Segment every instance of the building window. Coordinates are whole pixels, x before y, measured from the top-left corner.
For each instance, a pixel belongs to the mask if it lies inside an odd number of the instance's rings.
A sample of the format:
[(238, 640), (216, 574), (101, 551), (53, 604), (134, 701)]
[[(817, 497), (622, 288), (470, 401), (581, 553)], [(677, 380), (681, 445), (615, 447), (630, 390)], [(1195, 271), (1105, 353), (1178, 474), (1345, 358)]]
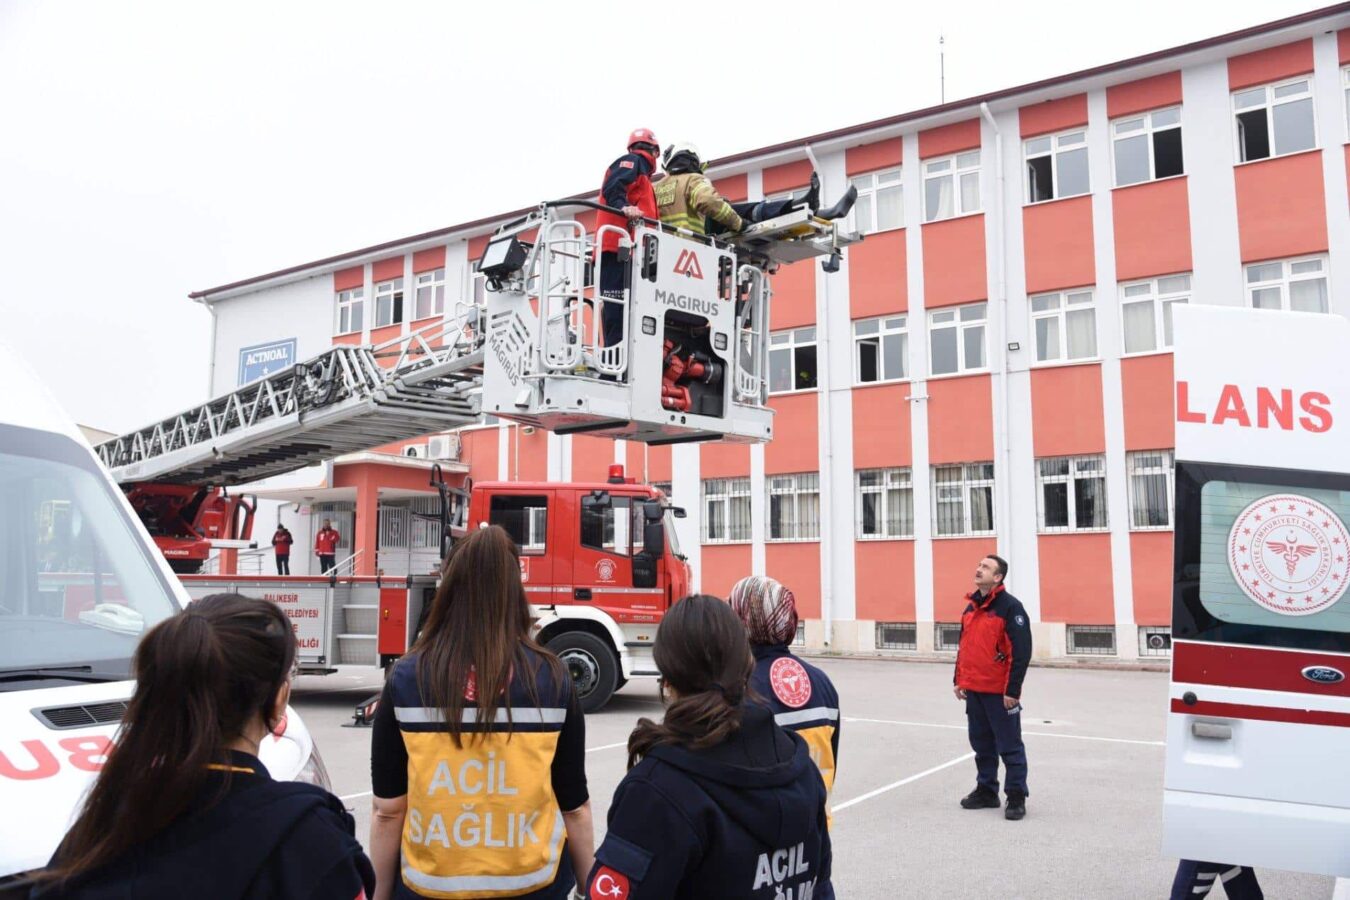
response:
[(792, 644), (795, 646), (805, 646), (806, 642), (806, 625), (805, 621), (799, 621), (797, 625)]
[(990, 463), (980, 463), (933, 466), (934, 535), (940, 537), (994, 534), (994, 465)]
[(955, 652), (959, 650), (962, 625), (957, 622), (955, 623), (936, 623), (934, 628), (935, 648), (938, 651)]
[(1106, 497), (1105, 459), (1102, 455), (1037, 459), (1038, 503), (1038, 529), (1045, 533), (1101, 530), (1108, 527)]
[(1139, 656), (1144, 657), (1167, 657), (1171, 655), (1171, 641), (1170, 626), (1140, 626), (1139, 631)]
[(929, 313), (930, 360), (931, 374), (935, 376), (985, 370), (988, 366), (985, 351), (987, 303), (979, 303), (961, 307), (939, 310)]
[(363, 328), (364, 295), (363, 288), (355, 288), (339, 292), (336, 299), (337, 315), (336, 334), (343, 334), (361, 332)]
[(1094, 307), (1092, 290), (1053, 293), (1031, 297), (1031, 314), (1036, 347), (1036, 362), (1049, 362), (1095, 358), (1097, 354)]
[(860, 540), (908, 539), (914, 535), (912, 472), (908, 467), (858, 470), (855, 474), (857, 501), (856, 536)]
[(908, 377), (908, 337), (906, 316), (894, 316), (875, 319), (860, 320), (853, 323), (855, 358), (855, 381), (859, 384), (901, 380)]
[(772, 475), (767, 477), (768, 523), (767, 541), (818, 540), (820, 530), (819, 473), (802, 473), (791, 475)]
[(1189, 302), (1191, 287), (1191, 275), (1182, 274), (1121, 285), (1122, 318), (1124, 349), (1125, 354), (1145, 353), (1172, 348), (1173, 343), (1172, 309), (1174, 304)]
[(1115, 626), (1079, 625), (1067, 625), (1067, 652), (1072, 655), (1115, 655)]
[(1248, 265), (1245, 274), (1248, 298), (1252, 308), (1305, 312), (1329, 313), (1327, 274), (1327, 261), (1325, 255), (1305, 258), (1272, 261)]
[(1179, 175), (1184, 173), (1180, 108), (1174, 107), (1112, 122), (1115, 186), (1124, 186)]
[(671, 500), (673, 489), (673, 482), (651, 482), (650, 486), (655, 489), (661, 491), (667, 500)]
[(702, 487), (704, 506), (703, 543), (725, 543), (751, 540), (751, 491), (749, 478), (704, 480)]
[(880, 649), (890, 649), (913, 650), (917, 649), (917, 628), (915, 623), (883, 622), (877, 622), (875, 628), (875, 648)]
[(1347, 126), (1347, 133), (1350, 133), (1350, 68), (1344, 68), (1342, 71), (1343, 91), (1346, 110)]
[(770, 393), (783, 393), (808, 390), (814, 390), (817, 386), (817, 358), (816, 329), (812, 327), (789, 330), (770, 334)]
[(859, 233), (864, 234), (900, 228), (904, 226), (903, 213), (901, 175), (900, 166), (852, 177), (849, 183), (858, 188), (858, 196), (852, 211), (854, 227)]
[(443, 315), (445, 296), (445, 268), (439, 268), (432, 271), (415, 275), (415, 302), (414, 319), (421, 319)]
[(1172, 528), (1174, 456), (1171, 450), (1130, 451), (1126, 456), (1129, 498), (1131, 510), (1131, 529), (1136, 530), (1163, 530)]
[(1078, 131), (1030, 139), (1024, 143), (1027, 174), (1027, 203), (1034, 203), (1085, 194), (1090, 191), (1089, 182), (1086, 131)]
[(374, 327), (382, 327), (403, 322), (403, 307), (404, 285), (402, 277), (375, 284), (374, 297), (376, 306)]
[(1310, 79), (1306, 77), (1299, 80), (1247, 89), (1232, 94), (1239, 161), (1246, 162), (1312, 149), (1316, 143), (1314, 110)]
[(953, 156), (924, 162), (924, 219), (928, 222), (979, 212), (981, 208), (980, 189), (980, 150), (976, 149)]

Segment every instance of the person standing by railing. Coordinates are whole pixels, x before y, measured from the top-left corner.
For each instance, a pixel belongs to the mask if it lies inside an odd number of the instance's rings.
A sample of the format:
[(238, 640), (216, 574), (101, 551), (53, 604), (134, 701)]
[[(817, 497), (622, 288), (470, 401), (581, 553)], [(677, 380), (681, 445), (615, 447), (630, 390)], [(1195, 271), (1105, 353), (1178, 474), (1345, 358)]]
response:
[(282, 524), (278, 523), (278, 527), (272, 539), (271, 543), (275, 553), (277, 575), (290, 575), (289, 562), (291, 547), (294, 542), (291, 532)]
[(329, 519), (324, 519), (322, 529), (316, 534), (314, 549), (319, 561), (321, 574), (327, 574), (334, 569), (336, 562), (335, 556), (337, 546), (340, 540), (340, 533), (333, 528)]

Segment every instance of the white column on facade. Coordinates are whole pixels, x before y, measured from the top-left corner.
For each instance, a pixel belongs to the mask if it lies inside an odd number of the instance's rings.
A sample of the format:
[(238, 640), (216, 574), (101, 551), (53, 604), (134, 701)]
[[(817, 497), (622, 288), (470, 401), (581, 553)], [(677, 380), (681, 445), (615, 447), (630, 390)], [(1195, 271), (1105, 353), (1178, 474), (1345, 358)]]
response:
[(1090, 184), (1093, 188), (1093, 227), (1096, 282), (1094, 293), (1098, 353), (1101, 358), (1108, 522), (1110, 530), (1112, 580), (1117, 657), (1131, 659), (1138, 657), (1138, 633), (1134, 615), (1129, 503), (1125, 456), (1124, 409), (1121, 366), (1122, 330), (1115, 261), (1110, 125), (1108, 121), (1105, 89), (1088, 93), (1088, 148)]
[(642, 480), (646, 480), (644, 472), (631, 472), (627, 471), (627, 450), (628, 442), (625, 440), (615, 440), (613, 461), (616, 464), (625, 466), (625, 476), (642, 476)]
[(511, 438), (515, 427), (504, 424), (498, 424), (498, 479), (505, 481), (509, 479), (511, 472)]
[(701, 551), (703, 506), (701, 488), (701, 466), (699, 444), (677, 444), (672, 447), (672, 494), (681, 498), (686, 512), (686, 518), (675, 520), (675, 527), (682, 550), (687, 557), (692, 571), (691, 591), (697, 592), (701, 585)]
[(906, 277), (911, 379), (907, 398), (911, 430), (912, 489), (914, 517), (914, 570), (916, 645), (918, 650), (931, 652), (935, 645), (934, 627), (931, 480), (929, 457), (927, 375), (929, 371), (929, 352), (927, 318), (925, 313), (922, 240), (923, 204), (922, 168), (917, 134), (904, 135), (901, 174), (906, 247)]
[(1346, 92), (1339, 60), (1338, 39), (1336, 33), (1324, 33), (1314, 37), (1314, 73), (1315, 120), (1318, 126), (1318, 143), (1322, 148), (1323, 176), (1328, 227), (1330, 304), (1331, 312), (1350, 316), (1350, 305), (1345, 301), (1337, 302), (1338, 287), (1350, 280), (1350, 191), (1347, 187), (1346, 157), (1342, 144), (1350, 141), (1347, 126)]
[(403, 257), (404, 263), (403, 271), (404, 293), (403, 311), (401, 326), (401, 335), (406, 336), (411, 333), (411, 324), (415, 315), (415, 297), (413, 264), (414, 252), (405, 252)]
[(1222, 305), (1244, 305), (1235, 184), (1235, 126), (1226, 60), (1219, 60), (1183, 68), (1182, 128), (1189, 203), (1193, 267), (1192, 302)]
[(572, 481), (571, 451), (572, 435), (562, 435), (549, 431), (546, 436), (547, 446), (547, 481)]
[(362, 340), (364, 344), (369, 342), (375, 314), (375, 307), (373, 275), (373, 263), (364, 263), (363, 268), (363, 303), (364, 313), (362, 317)]
[[(763, 575), (767, 573), (766, 546), (768, 509), (767, 504), (767, 489), (765, 471), (765, 443), (755, 443), (750, 448), (751, 532), (752, 574)], [(763, 200), (762, 181), (762, 170), (757, 169), (747, 173), (747, 200)], [(780, 440), (784, 437), (775, 433), (775, 438)]]

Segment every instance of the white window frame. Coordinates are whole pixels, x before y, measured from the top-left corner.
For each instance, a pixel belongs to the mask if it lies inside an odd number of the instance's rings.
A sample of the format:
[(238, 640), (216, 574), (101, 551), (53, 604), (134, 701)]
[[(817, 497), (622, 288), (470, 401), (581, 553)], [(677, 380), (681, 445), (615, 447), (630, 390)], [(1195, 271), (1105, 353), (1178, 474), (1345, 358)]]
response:
[[(751, 512), (751, 487), (749, 477), (704, 480), (701, 487), (702, 515), (701, 520), (702, 544), (714, 544), (749, 543), (752, 539)], [(723, 535), (710, 533), (712, 518), (709, 514), (710, 505), (715, 503), (721, 505), (724, 511), (723, 516), (727, 533)], [(732, 514), (737, 506), (744, 511), (744, 525), (735, 521)]]
[(1347, 137), (1347, 141), (1350, 141), (1350, 65), (1341, 69), (1343, 89), (1343, 104), (1345, 115), (1345, 123)]
[[(850, 215), (850, 226), (860, 234), (869, 234), (904, 228), (904, 207), (900, 165), (850, 176), (850, 184), (858, 189), (858, 196)], [(893, 190), (898, 196), (899, 222), (882, 225), (878, 221), (878, 209), (877, 198), (880, 193)]]
[[(924, 223), (946, 220), (979, 213), (982, 209), (981, 188), (981, 148), (977, 147), (958, 153), (923, 161), (923, 194), (921, 201)], [(951, 179), (953, 213), (945, 216), (938, 214), (930, 215), (927, 200), (929, 183), (944, 179)], [(965, 204), (962, 184), (966, 177), (972, 175), (975, 179), (976, 187), (974, 205), (968, 208)]]
[[(1078, 363), (1101, 359), (1096, 332), (1095, 301), (1094, 291), (1089, 288), (1037, 294), (1027, 299), (1031, 316), (1031, 333), (1034, 355), (1030, 365), (1040, 367)], [(1092, 314), (1092, 345), (1090, 354), (1069, 355), (1068, 317), (1072, 313), (1080, 313), (1085, 310)], [(1052, 319), (1056, 320), (1056, 355), (1043, 357), (1038, 322)], [(1054, 301), (1054, 308), (1037, 310), (1037, 305)]]
[[(1170, 320), (1172, 306), (1177, 303), (1186, 304), (1190, 302), (1193, 288), (1193, 275), (1188, 272), (1122, 283), (1118, 286), (1121, 306), (1121, 341), (1122, 355), (1128, 357), (1171, 351), (1173, 342), (1168, 340), (1167, 324)], [(1131, 350), (1127, 343), (1127, 329), (1125, 325), (1125, 308), (1146, 304), (1150, 306), (1153, 319), (1153, 344), (1152, 348)], [(1180, 279), (1186, 279), (1184, 288), (1180, 286)]]
[[(765, 476), (766, 503), (766, 542), (819, 541), (821, 520), (819, 476), (817, 472)], [(780, 517), (775, 516), (775, 497), (779, 499), (778, 508), (790, 514)]]
[[(907, 467), (859, 469), (855, 471), (855, 535), (857, 540), (871, 541), (914, 539), (914, 514), (912, 469)], [(863, 512), (864, 497), (876, 494), (876, 532), (865, 532)], [(878, 483), (863, 485), (865, 475), (876, 475)], [(908, 528), (904, 518), (905, 494), (908, 494)], [(890, 524), (893, 520), (896, 524), (896, 530), (890, 530)], [(900, 506), (899, 510), (890, 509), (895, 504)], [(900, 496), (892, 497), (896, 492)]]
[[(822, 361), (817, 329), (812, 325), (799, 328), (771, 332), (769, 336), (769, 351), (770, 395), (815, 392), (819, 387), (819, 378)], [(815, 348), (816, 354), (814, 386), (800, 388), (795, 387), (797, 370), (797, 349), (808, 347)], [(793, 386), (786, 389), (776, 389), (772, 387), (773, 360), (775, 353), (781, 353), (786, 349), (792, 361), (790, 381)]]
[[(1298, 282), (1322, 279), (1326, 285), (1327, 313), (1331, 312), (1330, 305), (1332, 296), (1329, 273), (1329, 262), (1327, 254), (1315, 254), (1311, 255), (1245, 264), (1243, 268), (1243, 279), (1246, 296), (1246, 304), (1248, 308), (1255, 308), (1255, 294), (1258, 290), (1276, 288), (1280, 290), (1281, 311), (1290, 311), (1291, 285)], [(1250, 281), (1253, 269), (1277, 264), (1281, 266), (1281, 278), (1273, 280), (1269, 279), (1255, 282)], [(1321, 263), (1318, 273), (1306, 272), (1293, 273), (1294, 267), (1314, 262)]]
[[(1154, 143), (1155, 135), (1169, 131), (1182, 131), (1181, 106), (1170, 106), (1119, 118), (1111, 122), (1113, 183), (1117, 188), (1152, 182), (1160, 179), (1156, 172), (1156, 153)], [(1144, 180), (1122, 183), (1117, 164), (1117, 148), (1122, 141), (1137, 137), (1142, 134), (1147, 138), (1148, 177)], [(1169, 113), (1176, 113), (1176, 122), (1159, 126), (1154, 123), (1154, 117)], [(1183, 133), (1182, 171), (1173, 175), (1163, 176), (1164, 179), (1179, 177), (1185, 174), (1184, 139)], [(1135, 122), (1140, 122), (1139, 127), (1124, 131), (1120, 130)]]
[[(445, 307), (445, 270), (443, 266), (432, 270), (414, 274), (413, 309), (412, 321), (443, 316)], [(430, 308), (428, 312), (421, 314), (424, 294), (428, 297)]]
[[(993, 462), (985, 462), (936, 465), (931, 466), (931, 497), (932, 537), (939, 538), (995, 535), (997, 527), (996, 492), (996, 475)], [(960, 531), (943, 531), (939, 510), (943, 503), (942, 492), (957, 490), (961, 505)], [(971, 495), (973, 491), (985, 491), (989, 493), (989, 529), (977, 530), (973, 528)], [(952, 473), (953, 469), (958, 478), (939, 482), (939, 472)]]
[[(1088, 155), (1087, 124), (1076, 128), (1056, 133), (1039, 135), (1024, 140), (1023, 146), (1024, 196), (1026, 205), (1035, 205), (1073, 197), (1089, 195), (1091, 190), (1090, 156), (1086, 169), (1088, 177), (1083, 191), (1072, 194), (1062, 193), (1060, 189), (1061, 181), (1059, 166), (1060, 157), (1069, 153), (1081, 151)], [(1052, 196), (1038, 201), (1032, 198), (1032, 185), (1029, 162), (1042, 157), (1051, 157)], [(1042, 142), (1049, 142), (1046, 149), (1031, 149)]]
[[(986, 300), (979, 303), (939, 308), (928, 312), (929, 340), (929, 363), (930, 377), (948, 377), (989, 371), (988, 324), (988, 305)], [(932, 369), (935, 355), (932, 351), (932, 341), (937, 331), (954, 327), (957, 331), (957, 369), (953, 372), (937, 373)], [(966, 359), (966, 331), (975, 328), (981, 329), (983, 364), (979, 366), (968, 366)], [(971, 318), (966, 318), (966, 311), (971, 312)]]
[[(364, 286), (338, 291), (335, 298), (336, 310), (335, 335), (363, 333), (365, 321), (364, 314)], [(358, 311), (362, 324), (357, 328), (343, 327), (353, 325), (353, 310)]]
[[(1106, 460), (1104, 453), (1073, 456), (1039, 457), (1035, 459), (1038, 532), (1044, 534), (1079, 533), (1091, 533), (1109, 531), (1109, 510), (1107, 504)], [(1078, 482), (1090, 479), (1100, 481), (1100, 491), (1101, 523), (1082, 526), (1077, 521)], [(1051, 484), (1066, 484), (1065, 496), (1067, 525), (1048, 526), (1046, 522), (1046, 510), (1045, 487)], [(1068, 462), (1067, 472), (1047, 474), (1044, 470), (1043, 463), (1057, 463)]]
[[(1261, 85), (1253, 85), (1232, 92), (1230, 102), (1233, 123), (1234, 157), (1238, 165), (1266, 160), (1319, 149), (1317, 107), (1313, 87), (1313, 72), (1301, 76)], [(1276, 143), (1274, 107), (1300, 101), (1309, 100), (1312, 117), (1312, 145), (1306, 148), (1280, 152)], [(1266, 113), (1266, 126), (1270, 152), (1268, 156), (1252, 159), (1244, 159), (1238, 115), (1263, 108)], [(1262, 103), (1238, 107), (1238, 97), (1259, 90), (1265, 91), (1265, 97)], [(1306, 84), (1306, 90), (1302, 93), (1276, 98), (1275, 93), (1279, 90), (1300, 83)]]
[[(853, 323), (854, 355), (854, 384), (860, 386), (905, 381), (909, 379), (909, 333), (906, 314), (895, 315), (856, 320)], [(900, 360), (901, 371), (896, 375), (885, 370), (884, 344), (887, 337), (899, 339), (901, 343)], [(862, 379), (863, 344), (875, 344), (878, 378), (868, 381)]]
[[(1174, 495), (1175, 455), (1172, 449), (1132, 451), (1126, 453), (1126, 468), (1130, 514), (1130, 531), (1168, 531), (1174, 528)], [(1161, 504), (1151, 506), (1149, 500), (1159, 500), (1158, 492), (1149, 491), (1147, 495), (1142, 497), (1136, 479), (1153, 478), (1162, 477), (1163, 483), (1160, 494)], [(1165, 514), (1165, 522), (1161, 524), (1140, 524), (1139, 515), (1154, 509)]]
[[(403, 307), (407, 299), (404, 287), (404, 280), (402, 275), (374, 284), (374, 308), (375, 314), (372, 324), (372, 329), (388, 327), (402, 323), (404, 316), (394, 317), (395, 312), (406, 314), (407, 310)], [(390, 321), (382, 321), (381, 310), (381, 301), (388, 301), (388, 307), (390, 315)]]

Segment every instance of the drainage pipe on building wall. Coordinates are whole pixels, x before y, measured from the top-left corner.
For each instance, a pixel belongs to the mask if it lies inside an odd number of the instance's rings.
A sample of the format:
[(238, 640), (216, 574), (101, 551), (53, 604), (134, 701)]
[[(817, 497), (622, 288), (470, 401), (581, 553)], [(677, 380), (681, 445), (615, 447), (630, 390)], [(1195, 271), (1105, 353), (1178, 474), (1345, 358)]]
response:
[[(994, 133), (996, 188), (994, 226), (997, 230), (995, 262), (997, 266), (996, 295), (994, 299), (999, 307), (998, 326), (996, 330), (998, 337), (999, 377), (996, 383), (996, 405), (1001, 412), (997, 428), (1003, 456), (1002, 473), (996, 472), (996, 493), (998, 509), (995, 533), (1008, 535), (1007, 542), (1011, 543), (1013, 533), (1010, 500), (1011, 457), (1009, 415), (1010, 417), (1008, 379), (1009, 371), (1008, 324), (1008, 308), (1006, 290), (1006, 226), (1004, 214), (1005, 177), (1000, 129), (986, 101), (980, 103), (981, 114)], [(1003, 546), (1002, 550), (1006, 558), (1012, 554), (1009, 546)]]
[[(824, 365), (817, 359), (818, 387), (824, 402), (824, 440), (821, 444), (822, 457), (818, 477), (818, 515), (820, 519), (818, 548), (821, 572), (821, 610), (824, 646), (828, 648), (833, 645), (834, 569), (832, 556), (834, 540), (828, 503), (832, 505), (834, 411), (834, 399), (831, 395), (829, 328), (829, 273), (822, 277), (822, 297), (818, 297), (816, 323), (819, 347), (825, 348)], [(803, 149), (814, 171), (821, 172), (821, 167), (811, 147), (808, 143)]]
[(200, 299), (196, 302), (201, 303), (209, 313), (211, 319), (210, 330), (210, 352), (208, 360), (208, 387), (206, 395), (209, 398), (215, 396), (214, 375), (216, 366), (217, 348), (216, 344), (217, 338), (217, 315), (211, 302), (205, 299)]

